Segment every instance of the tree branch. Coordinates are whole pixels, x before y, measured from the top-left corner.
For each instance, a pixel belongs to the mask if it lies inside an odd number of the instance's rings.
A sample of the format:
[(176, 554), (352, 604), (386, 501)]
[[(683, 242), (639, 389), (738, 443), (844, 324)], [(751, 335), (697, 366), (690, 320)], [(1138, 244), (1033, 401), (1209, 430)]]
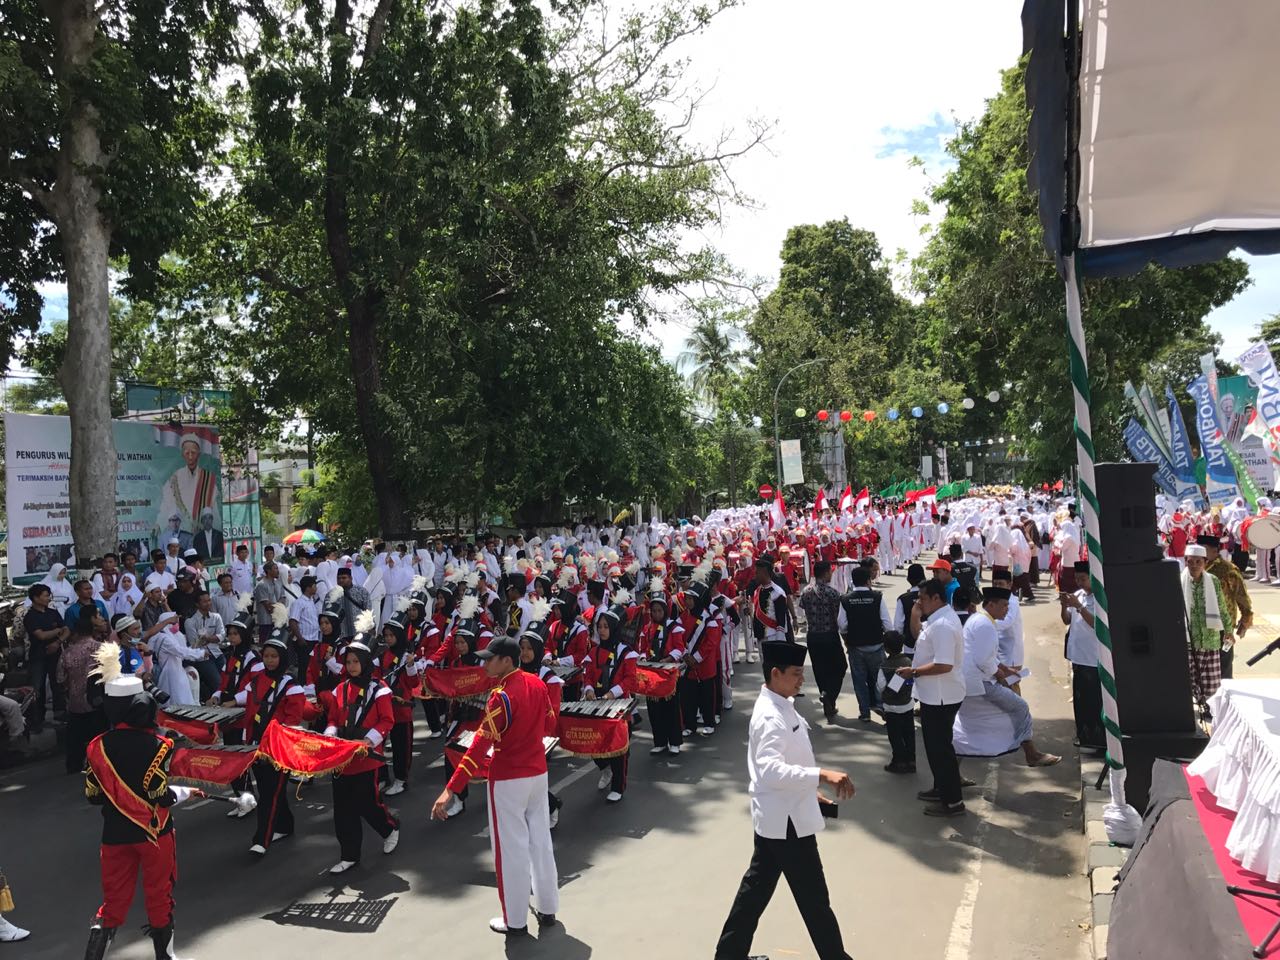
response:
[(14, 173), (13, 177), (18, 186), (30, 195), (42, 209), (49, 218), (56, 223), (60, 220), (62, 207), (55, 192), (41, 186), (28, 176)]
[(386, 25), (394, 0), (379, 0), (378, 4), (370, 18), (366, 38), (365, 48), (363, 52), (361, 66), (362, 72), (368, 69), (368, 65), (375, 59), (383, 43)]

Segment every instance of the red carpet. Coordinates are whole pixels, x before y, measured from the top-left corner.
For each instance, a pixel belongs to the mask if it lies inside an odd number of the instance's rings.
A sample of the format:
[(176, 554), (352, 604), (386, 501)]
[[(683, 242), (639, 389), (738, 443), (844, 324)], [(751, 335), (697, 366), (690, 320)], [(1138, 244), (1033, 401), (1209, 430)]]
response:
[[(1214, 798), (1201, 778), (1186, 774), (1193, 804), (1224, 880), (1229, 885), (1260, 888), (1280, 891), (1280, 887), (1267, 884), (1264, 877), (1244, 870), (1227, 855), (1225, 844), (1234, 819), (1234, 814), (1218, 807)], [(1262, 941), (1280, 918), (1280, 902), (1238, 896), (1233, 899), (1245, 930), (1252, 943), (1256, 944)], [(1280, 935), (1271, 943), (1266, 957), (1280, 957)]]

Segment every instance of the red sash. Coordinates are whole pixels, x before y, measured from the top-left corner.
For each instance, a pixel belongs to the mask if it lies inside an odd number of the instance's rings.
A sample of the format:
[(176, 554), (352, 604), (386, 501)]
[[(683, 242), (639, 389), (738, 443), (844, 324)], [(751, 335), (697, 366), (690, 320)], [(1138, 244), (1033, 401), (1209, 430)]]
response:
[[(169, 821), (169, 810), (137, 794), (122, 778), (107, 755), (100, 735), (90, 742), (86, 750), (87, 759), (91, 770), (102, 792), (118, 811), (147, 834), (150, 842), (154, 843)], [(163, 737), (157, 737), (160, 747), (151, 765), (153, 769), (158, 769), (173, 746), (173, 741)]]
[(754, 596), (753, 606), (753, 611), (755, 618), (770, 630), (776, 630), (779, 626), (778, 622), (765, 614), (760, 599), (762, 590), (758, 589)]

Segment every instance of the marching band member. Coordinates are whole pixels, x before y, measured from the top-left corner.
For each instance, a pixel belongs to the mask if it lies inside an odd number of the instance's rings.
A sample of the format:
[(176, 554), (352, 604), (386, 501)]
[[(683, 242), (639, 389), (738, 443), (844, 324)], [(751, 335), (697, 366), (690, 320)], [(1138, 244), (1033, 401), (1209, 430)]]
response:
[(397, 795), (407, 790), (413, 740), (413, 709), (415, 695), (419, 687), (419, 674), (415, 652), (409, 643), (407, 630), (409, 598), (400, 598), (404, 605), (384, 625), (383, 634), (386, 647), (380, 656), (379, 671), (381, 679), (392, 691), (392, 708), (394, 723), (390, 733), (393, 780), (385, 792), (386, 797)]
[[(637, 688), (636, 667), (639, 657), (638, 651), (621, 641), (622, 626), (627, 622), (627, 603), (631, 598), (622, 590), (617, 597), (623, 602), (610, 608), (596, 621), (596, 648), (592, 651), (589, 663), (584, 667), (586, 675), (583, 691), (583, 700), (606, 699), (620, 699), (634, 696)], [(629, 760), (629, 748), (616, 757), (595, 759), (595, 764), (602, 770), (597, 789), (608, 790), (606, 802), (615, 803), (621, 800), (625, 791)]]
[[(671, 610), (666, 595), (661, 592), (661, 583), (655, 582), (656, 590), (649, 595), (649, 621), (642, 627), (638, 645), (652, 661), (678, 663), (684, 658), (687, 621), (692, 619), (677, 608)], [(668, 699), (647, 698), (648, 715), (654, 743), (650, 753), (656, 755), (665, 752), (674, 755), (679, 754), (683, 743), (679, 695), (674, 694)]]
[[(265, 667), (252, 646), (254, 632), (248, 621), (252, 606), (252, 594), (245, 593), (240, 596), (240, 615), (226, 625), (227, 654), (218, 691), (209, 700), (210, 705), (228, 704), (249, 687), (256, 672), (261, 672)], [(246, 711), (246, 716), (234, 724), (226, 725), (222, 731), (223, 743), (230, 745), (243, 744), (251, 717)], [(227, 818), (241, 818), (253, 811), (254, 806), (246, 804), (233, 804)], [(229, 785), (238, 795), (247, 793), (251, 784), (246, 774)]]
[(774, 579), (772, 561), (767, 557), (761, 557), (755, 564), (756, 577), (751, 596), (753, 619), (753, 631), (758, 642), (785, 641), (788, 637), (789, 611), (785, 591)]
[(120, 676), (119, 647), (107, 642), (95, 654), (97, 675), (103, 680), (104, 708), (111, 729), (95, 738), (88, 746), (84, 788), (89, 803), (102, 807), (103, 822), (100, 855), (103, 900), (90, 931), (84, 960), (102, 960), (128, 914), (140, 873), (149, 930), (157, 960), (174, 960), (173, 886), (176, 875), (176, 846), (171, 808), (199, 792), (191, 788), (168, 785), (167, 772), (174, 742), (156, 733), (157, 703), (137, 676)]
[(481, 728), (432, 810), (433, 819), (447, 819), (447, 808), (478, 767), (478, 759), (494, 749), (488, 772), (489, 830), (503, 915), (490, 921), (490, 929), (508, 937), (527, 936), (527, 918), (531, 905), (540, 928), (554, 925), (558, 905), (557, 872), (550, 832), (546, 757), (542, 737), (555, 734), (556, 719), (550, 705), (547, 686), (529, 673), (517, 668), (521, 651), (516, 639), (504, 636), (496, 638), (481, 654), (487, 676), (501, 681), (490, 693)]
[[(478, 621), (470, 615), (458, 622), (450, 634), (448, 641), (452, 646), (448, 654), (437, 653), (442, 668), (451, 668), (481, 665), (483, 661), (479, 655), (478, 636), (482, 629)], [(465, 731), (478, 729), (482, 718), (472, 705), (457, 700), (448, 702), (445, 736), (451, 739)], [(446, 819), (454, 817), (465, 811), (468, 790), (465, 783), (450, 800), (446, 807)], [(474, 608), (468, 601), (475, 598), (465, 598), (459, 608), (469, 614), (474, 613)], [(446, 753), (445, 760), (446, 779), (452, 777), (454, 769)]]
[(343, 620), (343, 592), (341, 587), (334, 587), (326, 596), (317, 618), (319, 626), (319, 639), (311, 648), (305, 673), (306, 684), (317, 694), (331, 691), (341, 681), (343, 668), (341, 658), (342, 639), (340, 633)]
[[(364, 612), (358, 620), (356, 639), (347, 645), (345, 660), (347, 678), (336, 687), (328, 704), (328, 724), (324, 734), (350, 740), (363, 740), (373, 752), (380, 747), (394, 724), (391, 689), (373, 676), (373, 654), (364, 639), (374, 628), (372, 613)], [(344, 873), (360, 862), (363, 834), (361, 818), (383, 838), (383, 852), (388, 855), (395, 850), (399, 839), (399, 824), (382, 801), (378, 776), (383, 763), (376, 755), (355, 759), (333, 778), (333, 813), (335, 833), (340, 845), (340, 860), (329, 871), (334, 874)]]
[[(558, 718), (565, 684), (562, 678), (549, 665), (542, 663), (540, 655), (544, 645), (543, 637), (537, 628), (539, 624), (534, 624), (523, 633), (520, 639), (520, 652), (519, 669), (537, 675), (547, 686), (549, 704), (554, 715)], [(562, 801), (548, 789), (548, 802), (550, 814), (550, 829), (555, 829), (558, 824)]]
[[(263, 669), (254, 673), (248, 687), (236, 695), (235, 701), (245, 707), (249, 725), (248, 733), (251, 742), (260, 742), (267, 727), (273, 721), (295, 726), (317, 715), (306, 699), (302, 686), (287, 672), (288, 634), (285, 628), (277, 626), (262, 646), (261, 655)], [(294, 832), (294, 819), (288, 799), (288, 775), (278, 769), (267, 758), (254, 761), (254, 773), (258, 786), (257, 823), (250, 852), (262, 857), (273, 842), (287, 838)], [(274, 612), (286, 612), (283, 605), (276, 605)]]

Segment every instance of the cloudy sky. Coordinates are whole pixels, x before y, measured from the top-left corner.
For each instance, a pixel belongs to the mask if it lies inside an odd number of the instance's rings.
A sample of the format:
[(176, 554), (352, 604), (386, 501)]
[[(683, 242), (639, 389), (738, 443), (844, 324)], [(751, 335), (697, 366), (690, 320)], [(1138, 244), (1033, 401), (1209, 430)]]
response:
[[(743, 118), (757, 117), (777, 124), (768, 146), (736, 162), (732, 172), (741, 189), (758, 201), (758, 209), (734, 211), (721, 231), (707, 237), (750, 274), (775, 280), (782, 241), (789, 226), (847, 216), (853, 225), (874, 230), (887, 254), (904, 248), (912, 256), (920, 250), (925, 219), (911, 216), (911, 202), (921, 197), (944, 163), (941, 147), (959, 120), (975, 119), (998, 88), (1000, 71), (1014, 64), (1021, 50), (1020, 0), (984, 0), (979, 4), (926, 0), (887, 3), (862, 0), (746, 0), (742, 8), (724, 13), (706, 34), (687, 45), (691, 79), (710, 92), (700, 119), (702, 138), (711, 140), (723, 128), (743, 130)], [(1209, 319), (1224, 339), (1223, 356), (1233, 357), (1244, 349), (1259, 320), (1280, 309), (1280, 257), (1251, 259), (1254, 286)], [(684, 331), (674, 324), (659, 333), (665, 355), (675, 357)], [(924, 171), (907, 166), (913, 153), (927, 161)]]

